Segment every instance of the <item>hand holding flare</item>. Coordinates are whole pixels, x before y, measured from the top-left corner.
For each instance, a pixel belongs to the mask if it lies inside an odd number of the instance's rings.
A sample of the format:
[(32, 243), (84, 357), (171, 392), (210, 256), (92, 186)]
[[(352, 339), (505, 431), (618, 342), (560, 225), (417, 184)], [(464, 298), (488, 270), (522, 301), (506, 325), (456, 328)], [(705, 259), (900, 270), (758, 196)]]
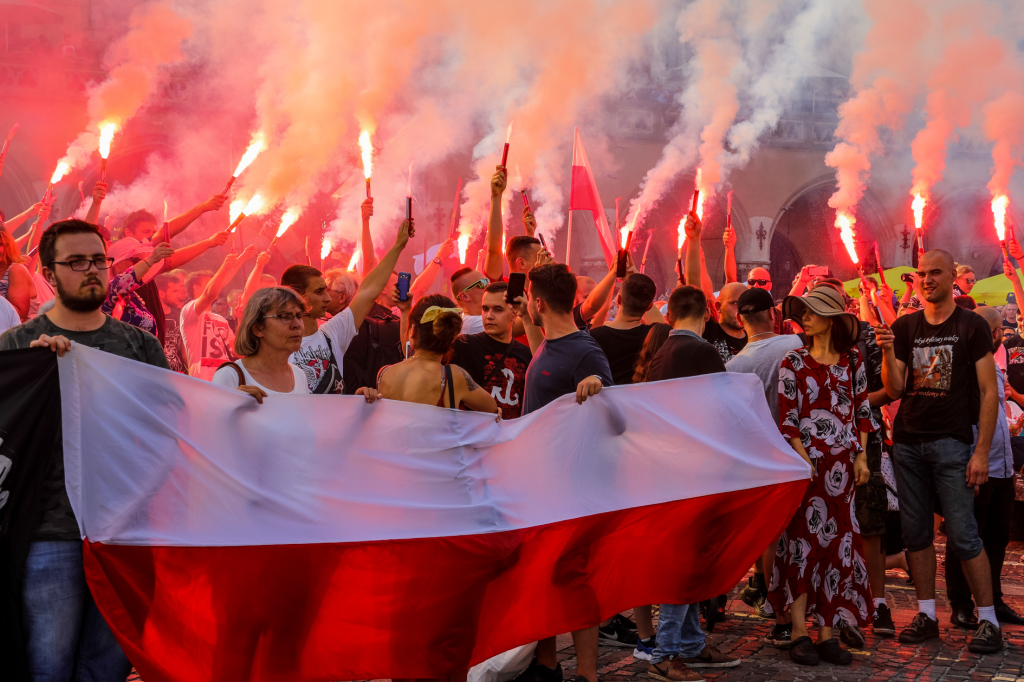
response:
[(263, 206), (263, 199), (259, 194), (255, 194), (244, 207), (241, 212), (231, 224), (227, 231), (233, 233), (237, 227), (247, 216), (259, 211)]
[(100, 180), (105, 182), (105, 173), (107, 166), (107, 162), (110, 151), (110, 147), (116, 128), (115, 123), (106, 123), (101, 125), (101, 131), (99, 143), (99, 151), (101, 158), (101, 165)]
[(366, 197), (371, 199), (371, 180), (372, 168), (373, 150), (369, 130), (364, 130), (360, 133), (359, 140), (359, 144), (361, 151), (361, 156), (366, 186)]
[(255, 159), (265, 148), (264, 143), (263, 135), (261, 132), (256, 134), (243, 156), (232, 176), (227, 183), (222, 194), (227, 194), (234, 182), (240, 175)]

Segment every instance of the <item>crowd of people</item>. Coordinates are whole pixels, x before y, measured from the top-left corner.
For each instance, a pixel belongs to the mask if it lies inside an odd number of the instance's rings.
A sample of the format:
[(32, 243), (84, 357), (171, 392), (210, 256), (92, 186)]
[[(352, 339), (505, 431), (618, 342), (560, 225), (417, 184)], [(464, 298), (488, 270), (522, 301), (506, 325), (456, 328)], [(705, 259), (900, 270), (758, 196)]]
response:
[[(89, 216), (44, 225), (47, 207), (38, 205), (0, 228), (0, 350), (45, 346), (62, 355), (76, 342), (245, 393), (260, 404), (281, 394), (345, 394), (490, 413), (497, 419), (517, 419), (569, 394), (581, 404), (607, 387), (727, 372), (754, 373), (782, 437), (809, 466), (811, 478), (795, 516), (777, 519), (782, 532), (765, 547), (740, 598), (767, 624), (764, 639), (800, 665), (849, 664), (868, 627), (880, 638), (898, 635), (885, 595), (886, 568), (901, 567), (912, 580), (920, 612), (898, 632), (899, 642), (915, 644), (937, 637), (935, 532), (940, 517), (947, 540), (945, 575), (953, 625), (973, 630), (969, 650), (991, 653), (1003, 648), (1002, 624), (1024, 622), (1002, 599), (1000, 580), (1020, 459), (1020, 406), (1024, 404), (1024, 325), (1016, 312), (972, 304), (973, 273), (940, 249), (923, 253), (907, 294), (899, 301), (884, 284), (869, 279), (859, 298), (849, 298), (840, 281), (803, 270), (787, 295), (776, 302), (770, 272), (757, 267), (739, 282), (733, 252), (736, 236), (726, 231), (726, 285), (714, 292), (701, 249), (701, 220), (687, 215), (678, 278), (663, 306), (657, 305), (658, 283), (630, 265), (621, 279), (614, 262), (601, 282), (578, 277), (543, 246), (531, 211), (523, 211), (527, 234), (503, 242), (505, 171), (499, 166), (491, 181), (491, 210), (481, 271), (462, 267), (448, 277), (448, 294), (427, 294), (455, 247), (447, 241), (404, 294), (395, 268), (414, 231), (413, 220), (401, 222), (392, 246), (379, 260), (366, 241), (373, 200), (364, 203), (364, 275), (294, 263), (277, 279), (263, 271), (270, 256), (251, 247), (224, 255), (216, 272), (182, 270), (198, 254), (227, 244), (226, 231), (189, 246), (172, 247), (171, 240), (204, 212), (220, 210), (227, 198), (220, 194), (165, 224), (143, 209), (127, 216), (117, 239), (95, 224), (106, 187), (98, 184)], [(76, 663), (89, 667), (93, 679), (123, 682), (131, 668), (85, 589), (79, 532), (64, 483), (60, 444), (51, 454), (41, 514), (24, 573), (26, 651), (35, 680), (67, 679)], [(599, 644), (633, 648), (633, 657), (649, 662), (648, 676), (661, 682), (697, 682), (703, 669), (742, 665), (707, 642), (706, 632), (724, 617), (725, 595), (711, 595), (701, 604), (635, 605), (632, 620), (621, 614), (573, 633), (579, 682), (596, 682)], [(519, 679), (523, 682), (556, 682), (564, 678), (551, 632)], [(242, 290), (226, 298), (221, 295), (244, 261), (256, 259)], [(38, 226), (17, 240), (10, 233), (35, 212)], [(57, 585), (79, 585), (73, 597), (50, 599)], [(1018, 300), (1024, 300), (1023, 286), (1010, 266), (1006, 271)]]

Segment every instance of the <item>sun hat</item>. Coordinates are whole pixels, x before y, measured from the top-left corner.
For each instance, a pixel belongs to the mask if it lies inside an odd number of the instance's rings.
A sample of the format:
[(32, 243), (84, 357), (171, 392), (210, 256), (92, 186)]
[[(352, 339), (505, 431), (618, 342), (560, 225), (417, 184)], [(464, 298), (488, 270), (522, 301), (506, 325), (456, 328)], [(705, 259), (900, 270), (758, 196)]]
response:
[(855, 340), (859, 337), (859, 321), (857, 317), (847, 312), (843, 295), (832, 286), (819, 286), (801, 297), (793, 296), (788, 296), (783, 300), (782, 310), (784, 319), (790, 319), (800, 324), (802, 319), (805, 308), (820, 316), (838, 318), (836, 322), (844, 324), (851, 338)]

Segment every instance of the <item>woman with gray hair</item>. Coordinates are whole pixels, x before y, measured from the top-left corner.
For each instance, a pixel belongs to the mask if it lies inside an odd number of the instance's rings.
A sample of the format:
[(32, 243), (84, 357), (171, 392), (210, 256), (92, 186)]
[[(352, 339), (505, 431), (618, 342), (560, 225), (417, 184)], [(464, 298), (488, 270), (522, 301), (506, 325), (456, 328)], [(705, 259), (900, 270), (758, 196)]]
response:
[(306, 316), (304, 301), (291, 289), (283, 287), (268, 287), (255, 292), (246, 305), (235, 336), (234, 349), (241, 360), (222, 364), (213, 376), (212, 383), (228, 388), (234, 388), (252, 395), (261, 405), (264, 397), (273, 394), (309, 394), (304, 373), (290, 362), (291, 355), (301, 347), (303, 336), (303, 321)]

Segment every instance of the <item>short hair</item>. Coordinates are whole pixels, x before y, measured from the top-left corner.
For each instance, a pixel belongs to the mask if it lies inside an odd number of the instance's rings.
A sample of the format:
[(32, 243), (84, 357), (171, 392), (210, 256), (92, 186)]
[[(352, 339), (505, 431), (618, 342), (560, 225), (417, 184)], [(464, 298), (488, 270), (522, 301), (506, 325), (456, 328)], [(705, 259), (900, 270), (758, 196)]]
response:
[(322, 276), (321, 271), (314, 267), (303, 264), (295, 264), (288, 267), (282, 275), (280, 284), (284, 287), (289, 287), (301, 295), (305, 294), (309, 282), (312, 278)]
[(485, 293), (502, 293), (507, 291), (508, 287), (507, 282), (493, 282), (484, 289)]
[(52, 223), (42, 234), (39, 244), (39, 252), (40, 262), (48, 268), (56, 259), (56, 241), (61, 236), (75, 234), (94, 234), (99, 237), (104, 246), (104, 252), (106, 252), (106, 244), (96, 225), (77, 219), (68, 219)]
[(528, 250), (534, 245), (542, 245), (538, 238), (523, 235), (525, 236), (517, 236), (510, 239), (507, 245), (506, 252), (506, 258), (510, 263), (519, 258), (525, 258)]
[(423, 323), (420, 321), (427, 309), (433, 306), (451, 309), (457, 308), (455, 302), (441, 294), (433, 294), (419, 299), (411, 311), (409, 324), (415, 336), (417, 349), (444, 355), (450, 351), (455, 338), (461, 334), (463, 321), (461, 315), (451, 310), (443, 312), (431, 321)]
[(773, 323), (772, 316), (772, 309), (768, 309), (755, 312), (749, 313), (738, 312), (740, 319), (745, 322), (752, 325), (765, 325)]
[(235, 353), (240, 357), (245, 357), (256, 354), (260, 345), (260, 338), (253, 333), (255, 327), (265, 325), (266, 316), (282, 309), (289, 304), (294, 304), (303, 312), (306, 308), (305, 303), (294, 290), (284, 287), (267, 287), (256, 291), (249, 299), (238, 323), (234, 345)]
[(631, 315), (643, 315), (649, 308), (653, 302), (657, 292), (656, 284), (649, 276), (639, 273), (634, 273), (624, 279), (620, 294), (622, 298), (622, 312)]
[(577, 281), (576, 277), (565, 264), (548, 264), (532, 268), (528, 274), (532, 297), (542, 299), (555, 312), (565, 314), (571, 313), (574, 305), (577, 288)]
[(668, 300), (667, 311), (673, 321), (698, 318), (703, 318), (708, 306), (708, 298), (700, 288), (689, 285), (682, 285), (673, 290)]
[(233, 289), (227, 293), (227, 294), (224, 298), (233, 309), (235, 305), (238, 302), (242, 295), (243, 291), (239, 289)]
[(157, 217), (146, 209), (141, 209), (129, 213), (124, 219), (122, 223), (122, 234), (126, 234), (128, 230), (133, 228), (137, 224), (145, 222), (158, 223)]
[(831, 286), (838, 291), (846, 295), (845, 289), (843, 282), (833, 277), (827, 277), (819, 280), (812, 289), (824, 284)]
[(963, 295), (961, 296), (954, 297), (954, 303), (959, 307), (971, 310), (976, 310), (978, 306), (974, 299), (968, 295)]
[(345, 293), (347, 298), (350, 300), (354, 297), (360, 285), (358, 276), (354, 273), (341, 268), (333, 268), (324, 272), (324, 278), (327, 285), (330, 289)]
[(264, 282), (268, 281), (272, 283), (271, 286), (277, 286), (278, 284), (277, 279), (272, 275), (268, 273), (262, 273), (260, 276), (260, 282)]
[(199, 283), (202, 278), (207, 277), (213, 278), (214, 274), (212, 270), (200, 270), (189, 273), (185, 281), (187, 298), (192, 299), (199, 298), (194, 291), (194, 289)]
[(161, 292), (166, 292), (168, 285), (172, 282), (179, 284), (184, 284), (185, 278), (180, 275), (177, 271), (170, 271), (165, 273), (159, 273), (155, 279), (157, 288)]

